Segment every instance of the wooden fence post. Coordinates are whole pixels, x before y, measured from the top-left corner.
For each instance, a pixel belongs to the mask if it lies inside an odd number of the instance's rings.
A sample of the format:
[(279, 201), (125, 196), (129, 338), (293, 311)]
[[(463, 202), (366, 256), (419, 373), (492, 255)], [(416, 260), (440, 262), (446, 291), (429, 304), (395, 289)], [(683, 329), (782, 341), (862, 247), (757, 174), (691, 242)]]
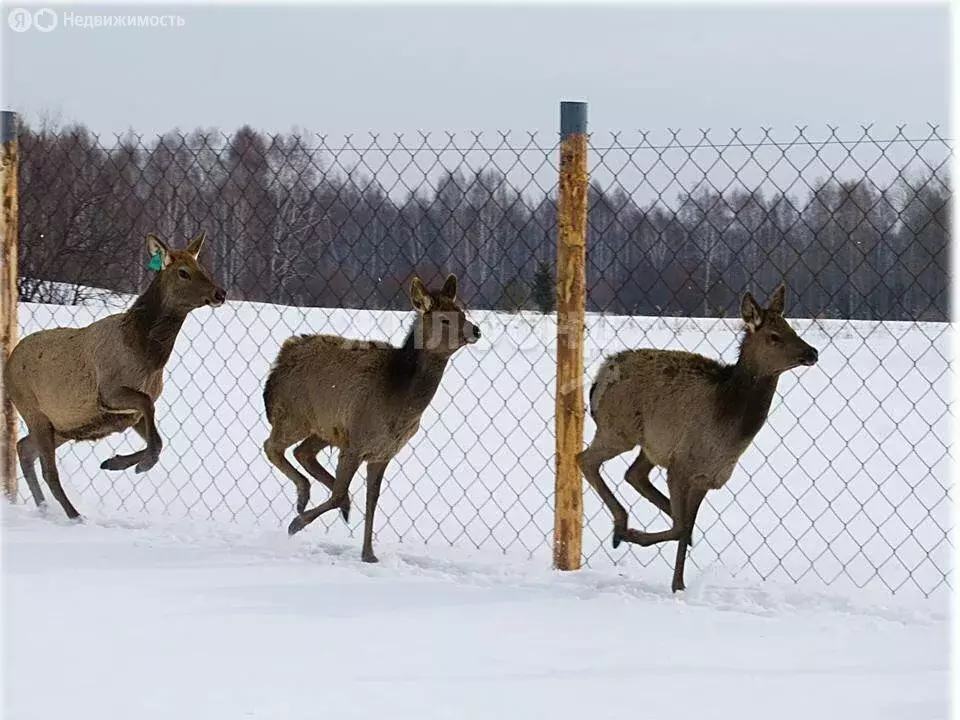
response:
[[(0, 357), (4, 364), (17, 341), (18, 331), (18, 246), (19, 224), (18, 165), (18, 134), (16, 113), (3, 110), (0, 114), (0, 162), (0, 192), (3, 198), (0, 213), (0, 242), (2, 246), (0, 274)], [(0, 384), (0, 470), (4, 493), (11, 502), (15, 502), (17, 495), (17, 417), (12, 403), (6, 396), (5, 388)]]
[(556, 437), (555, 521), (553, 547), (554, 569), (577, 570), (581, 566), (583, 517), (583, 484), (577, 457), (583, 446), (584, 407), (583, 394), (583, 354), (585, 302), (585, 256), (589, 178), (588, 173), (587, 104), (582, 102), (561, 102), (557, 268), (557, 355), (555, 423)]

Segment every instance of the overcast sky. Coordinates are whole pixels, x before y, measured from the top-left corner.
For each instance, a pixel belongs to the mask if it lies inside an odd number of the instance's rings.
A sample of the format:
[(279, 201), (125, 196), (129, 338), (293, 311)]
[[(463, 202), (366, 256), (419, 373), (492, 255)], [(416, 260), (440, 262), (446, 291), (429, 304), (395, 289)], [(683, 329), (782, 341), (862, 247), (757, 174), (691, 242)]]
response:
[[(231, 130), (244, 123), (269, 131), (286, 131), (295, 126), (325, 133), (512, 129), (555, 132), (560, 99), (589, 101), (591, 129), (716, 128), (837, 124), (841, 126), (948, 123), (948, 7), (851, 6), (659, 6), (639, 4), (603, 7), (427, 6), (418, 7), (252, 6), (61, 6), (58, 26), (50, 32), (14, 32), (3, 22), (3, 102), (33, 121), (43, 112), (64, 122), (81, 121), (98, 132), (119, 132), (129, 128), (146, 133), (211, 126)], [(64, 9), (76, 14), (180, 14), (186, 24), (171, 28), (78, 28), (65, 25)]]

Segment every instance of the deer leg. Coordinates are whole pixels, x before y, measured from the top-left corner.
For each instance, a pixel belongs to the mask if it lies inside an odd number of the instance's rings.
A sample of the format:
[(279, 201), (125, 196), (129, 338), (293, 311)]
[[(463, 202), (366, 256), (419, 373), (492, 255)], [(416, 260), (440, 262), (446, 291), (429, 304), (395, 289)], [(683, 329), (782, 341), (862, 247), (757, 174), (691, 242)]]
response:
[(653, 533), (641, 532), (633, 529), (627, 530), (623, 537), (624, 540), (644, 547), (664, 542), (679, 540), (686, 537), (686, 529), (684, 524), (686, 520), (686, 511), (687, 491), (686, 484), (680, 481), (674, 471), (668, 471), (668, 485), (670, 492), (670, 510), (672, 525), (670, 529)]
[(45, 507), (45, 499), (36, 474), (35, 464), (39, 454), (39, 450), (33, 436), (29, 434), (16, 443), (19, 462), (27, 484), (35, 503), (39, 507)]
[(274, 426), (269, 437), (263, 445), (264, 452), (271, 463), (275, 466), (289, 479), (295, 484), (297, 492), (296, 509), (298, 515), (305, 511), (310, 498), (310, 481), (290, 463), (285, 454), (287, 448), (298, 439), (278, 424)]
[(598, 435), (585, 450), (578, 454), (578, 463), (585, 477), (611, 512), (613, 517), (613, 531), (612, 544), (615, 549), (629, 532), (627, 527), (628, 519), (627, 511), (614, 495), (601, 476), (600, 468), (603, 463), (629, 449), (616, 445), (605, 443)]
[(288, 528), (288, 535), (294, 535), (319, 517), (331, 509), (341, 507), (345, 496), (349, 493), (349, 485), (361, 462), (358, 456), (341, 448), (336, 474), (334, 486), (330, 497), (324, 502), (310, 510), (301, 512), (293, 519)]
[(649, 481), (649, 473), (655, 466), (641, 449), (640, 453), (625, 473), (625, 479), (638, 493), (668, 515), (671, 513), (670, 500)]
[(368, 462), (367, 467), (366, 492), (366, 511), (364, 521), (364, 533), (362, 555), (362, 561), (370, 563), (379, 562), (373, 551), (372, 542), (373, 521), (382, 481), (387, 462)]
[[(102, 411), (115, 414), (140, 414), (144, 423), (145, 437), (147, 446), (136, 465), (136, 473), (142, 473), (153, 467), (158, 461), (162, 447), (162, 441), (155, 425), (154, 406), (152, 399), (144, 393), (127, 387), (100, 389), (99, 402)], [(101, 467), (115, 459), (111, 459), (103, 463)], [(118, 460), (117, 463), (122, 465), (122, 461)], [(114, 456), (120, 458), (124, 456)]]
[[(126, 455), (116, 455), (102, 462), (100, 468), (107, 470), (122, 470), (132, 466), (143, 460), (147, 453), (145, 449)], [(147, 434), (146, 423), (143, 417), (132, 427), (136, 433), (147, 442)]]
[(27, 425), (36, 446), (39, 457), (44, 478), (53, 495), (61, 505), (69, 519), (75, 519), (79, 517), (79, 513), (67, 497), (61, 484), (56, 463), (55, 451), (58, 444), (54, 429), (49, 420), (44, 417), (40, 419), (34, 419)]
[[(654, 465), (641, 449), (640, 454), (626, 472), (625, 479), (640, 495), (652, 503), (664, 513), (671, 516), (671, 504), (670, 499), (655, 487), (649, 479), (649, 474)], [(692, 535), (686, 542), (692, 546)]]
[(707, 491), (705, 487), (691, 486), (687, 492), (687, 497), (685, 505), (685, 515), (684, 524), (686, 531), (686, 542), (681, 538), (678, 543), (678, 547), (672, 583), (672, 592), (685, 589), (684, 578), (684, 569), (687, 552), (687, 547), (690, 543), (690, 539), (698, 511)]
[[(332, 493), (335, 482), (335, 478), (324, 468), (320, 464), (317, 459), (318, 453), (330, 444), (323, 440), (319, 436), (314, 434), (302, 441), (293, 451), (294, 456), (304, 469), (316, 480), (325, 486)], [(344, 521), (348, 523), (350, 514), (351, 504), (349, 492), (340, 508), (341, 515)], [(298, 513), (302, 512), (307, 507), (305, 503), (303, 508), (298, 508)]]

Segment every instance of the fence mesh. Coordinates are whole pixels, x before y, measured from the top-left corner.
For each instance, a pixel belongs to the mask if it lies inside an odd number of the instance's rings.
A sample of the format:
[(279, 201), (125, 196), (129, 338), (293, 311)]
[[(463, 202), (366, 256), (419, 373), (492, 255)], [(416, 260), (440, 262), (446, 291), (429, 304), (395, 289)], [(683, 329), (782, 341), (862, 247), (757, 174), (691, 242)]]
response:
[[(62, 477), (78, 507), (285, 526), (293, 514), (294, 488), (264, 457), (263, 382), (282, 342), (293, 333), (315, 332), (400, 342), (412, 317), (407, 289), (414, 274), (436, 287), (449, 271), (459, 275), (459, 294), (484, 334), (480, 343), (456, 352), (414, 438), (388, 467), (375, 525), (377, 539), (492, 549), (549, 560), (552, 531), (557, 139), (530, 134), (268, 135), (252, 130), (103, 138), (79, 127), (21, 128), (21, 332), (83, 324), (126, 307), (149, 280), (143, 238), (151, 231), (180, 247), (201, 228), (208, 232), (201, 262), (229, 291), (228, 305), (191, 313), (169, 362), (156, 422), (166, 443), (159, 464), (147, 474), (101, 472), (100, 460), (141, 446), (133, 432), (96, 443), (69, 443), (59, 450)], [(591, 137), (588, 257), (587, 384), (606, 354), (638, 346), (687, 349), (732, 362), (737, 358), (740, 295), (750, 289), (762, 302), (780, 281), (787, 282), (787, 317), (822, 357), (818, 366), (784, 374), (769, 419), (723, 490), (709, 493), (699, 517), (690, 562), (701, 568), (717, 563), (760, 578), (875, 587), (929, 596), (949, 590), (951, 567), (948, 428), (950, 140), (932, 126), (774, 131), (594, 133)], [(667, 578), (675, 548), (610, 547), (611, 518), (586, 484), (584, 550), (588, 565), (648, 565)], [(660, 528), (667, 520), (622, 480), (632, 454), (607, 462), (603, 472), (638, 528)], [(334, 512), (309, 529), (359, 541), (364, 518), (356, 511), (347, 527)], [(335, 458), (325, 450), (319, 460), (331, 469)], [(311, 506), (327, 492), (315, 486)]]

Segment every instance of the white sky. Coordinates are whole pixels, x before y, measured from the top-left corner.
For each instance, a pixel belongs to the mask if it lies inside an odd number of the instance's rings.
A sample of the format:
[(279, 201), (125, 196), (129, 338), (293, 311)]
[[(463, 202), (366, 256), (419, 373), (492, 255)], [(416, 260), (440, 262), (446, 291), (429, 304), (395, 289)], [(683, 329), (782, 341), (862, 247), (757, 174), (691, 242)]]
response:
[[(311, 6), (83, 5), (57, 6), (61, 22), (52, 32), (14, 32), (3, 22), (3, 103), (34, 121), (42, 112), (64, 121), (82, 121), (98, 132), (119, 132), (128, 128), (147, 133), (215, 126), (229, 131), (244, 123), (269, 131), (285, 131), (297, 126), (324, 133), (511, 129), (555, 132), (560, 99), (588, 100), (591, 130), (680, 127), (685, 129), (836, 124), (842, 126), (947, 123), (949, 23), (947, 6), (715, 5), (509, 6)], [(63, 11), (76, 14), (178, 14), (186, 20), (183, 28), (82, 28), (65, 26)]]

